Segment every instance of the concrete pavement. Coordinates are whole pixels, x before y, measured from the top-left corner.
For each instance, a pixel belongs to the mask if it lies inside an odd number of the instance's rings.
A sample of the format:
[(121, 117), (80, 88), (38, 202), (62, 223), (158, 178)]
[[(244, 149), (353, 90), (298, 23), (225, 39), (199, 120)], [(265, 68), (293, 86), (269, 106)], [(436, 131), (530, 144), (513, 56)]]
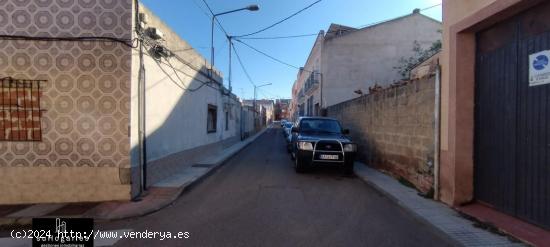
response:
[(380, 172), (361, 163), (357, 162), (355, 166), (355, 174), (361, 179), (371, 185), (413, 215), (433, 226), (451, 238), (465, 246), (504, 246), (517, 247), (526, 245), (507, 236), (495, 234), (475, 226), (474, 222), (468, 220), (461, 216), (458, 212), (439, 202), (419, 196), (417, 190), (405, 186), (401, 184), (394, 178)]
[(142, 216), (160, 210), (176, 200), (183, 191), (194, 183), (207, 176), (224, 162), (261, 136), (267, 130), (265, 129), (258, 133), (244, 140), (233, 145), (219, 153), (212, 153), (205, 155), (204, 159), (198, 161), (196, 164), (189, 167), (184, 167), (173, 175), (151, 186), (140, 199), (136, 201), (118, 201), (95, 203), (66, 203), (0, 206), (0, 227), (5, 228), (9, 228), (13, 225), (27, 225), (31, 224), (32, 218), (41, 217), (79, 217), (94, 218), (96, 221), (101, 220), (114, 220)]
[[(111, 232), (146, 231), (169, 232), (190, 232), (190, 239), (96, 239), (96, 246), (281, 246), (461, 246), (524, 246), (519, 243), (476, 227), (473, 223), (463, 218), (455, 211), (437, 202), (418, 196), (415, 190), (402, 185), (393, 178), (359, 163), (355, 167), (356, 178), (342, 177), (337, 167), (324, 167), (307, 174), (295, 174), (289, 155), (285, 151), (281, 129), (268, 129), (263, 136), (258, 135), (227, 150), (222, 154), (208, 158), (155, 185), (143, 201), (122, 206), (115, 206), (104, 203), (83, 215), (99, 219), (119, 217), (140, 211), (140, 203), (146, 205), (149, 215), (143, 217), (107, 222), (96, 222), (96, 230)], [(13, 213), (22, 217), (40, 211), (61, 210), (58, 204), (48, 204), (41, 207), (31, 206), (26, 209)], [(0, 246), (30, 246), (29, 241), (9, 239), (5, 233), (0, 233)], [(209, 174), (213, 176), (191, 190), (185, 190), (182, 197), (178, 197), (184, 189)], [(159, 211), (150, 205), (165, 204), (166, 208)], [(217, 169), (224, 161), (227, 166)]]
[(270, 129), (251, 145), (240, 152), (228, 161), (226, 165), (215, 171), (210, 177), (186, 192), (167, 208), (143, 217), (112, 222), (98, 223), (96, 227), (102, 230), (133, 229), (137, 231), (186, 231), (190, 233), (190, 239), (172, 239), (161, 241), (157, 239), (122, 239), (114, 246), (452, 246), (457, 244), (430, 225), (420, 220), (401, 208), (388, 198), (359, 179), (342, 177), (340, 171), (331, 167), (320, 169), (308, 174), (295, 174), (292, 163), (285, 149), (283, 137), (280, 129)]

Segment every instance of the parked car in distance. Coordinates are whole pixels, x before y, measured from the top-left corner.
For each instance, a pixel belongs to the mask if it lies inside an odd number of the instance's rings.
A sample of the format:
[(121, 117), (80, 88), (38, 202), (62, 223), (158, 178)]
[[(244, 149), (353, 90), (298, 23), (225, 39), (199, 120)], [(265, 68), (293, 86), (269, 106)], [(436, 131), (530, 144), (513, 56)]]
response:
[(291, 132), (290, 134), (288, 134), (285, 138), (286, 140), (287, 150), (290, 154), (291, 150), (291, 145), (293, 136)]
[(291, 129), (291, 142), (290, 144), (292, 157), (294, 158), (294, 167), (297, 173), (307, 172), (313, 166), (325, 164), (335, 164), (341, 167), (344, 173), (349, 174), (353, 173), (353, 166), (357, 150), (357, 146), (347, 135), (350, 131), (342, 128), (338, 120), (332, 118), (320, 117), (301, 117)]
[(283, 125), (283, 134), (286, 139), (291, 133), (292, 127), (293, 127), (293, 123), (291, 122), (285, 122)]
[(283, 119), (280, 121), (281, 127), (284, 127), (284, 124), (289, 121), (285, 120), (287, 119)]

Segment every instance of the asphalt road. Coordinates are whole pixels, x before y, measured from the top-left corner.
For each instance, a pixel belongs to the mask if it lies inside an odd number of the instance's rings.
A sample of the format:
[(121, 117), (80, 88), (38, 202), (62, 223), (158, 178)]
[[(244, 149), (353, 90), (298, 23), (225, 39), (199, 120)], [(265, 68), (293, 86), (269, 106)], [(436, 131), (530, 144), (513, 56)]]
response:
[(430, 226), (419, 221), (388, 199), (359, 179), (341, 176), (339, 170), (332, 167), (323, 168), (307, 174), (296, 174), (289, 156), (286, 152), (281, 128), (267, 130), (268, 131), (230, 160), (221, 168), (185, 193), (171, 206), (148, 216), (115, 222), (96, 224), (97, 228), (104, 230), (123, 229), (132, 229), (136, 231), (154, 231), (189, 232), (189, 239), (163, 240), (156, 239), (120, 240), (115, 246), (449, 246), (453, 244)]

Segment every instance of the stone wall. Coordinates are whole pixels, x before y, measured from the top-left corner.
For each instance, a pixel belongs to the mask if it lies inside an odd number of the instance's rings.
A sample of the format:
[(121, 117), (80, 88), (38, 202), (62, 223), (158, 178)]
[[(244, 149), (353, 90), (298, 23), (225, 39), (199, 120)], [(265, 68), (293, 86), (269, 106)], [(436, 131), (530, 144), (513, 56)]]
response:
[(369, 165), (388, 172), (399, 179), (404, 179), (412, 184), (422, 192), (429, 192), (433, 187), (434, 132), (434, 112), (435, 92), (434, 87), (435, 77), (429, 76), (422, 79), (410, 81), (395, 87), (386, 88), (358, 98), (328, 107), (328, 116), (339, 119), (345, 128), (350, 129), (352, 138), (358, 143), (359, 160), (365, 162)]

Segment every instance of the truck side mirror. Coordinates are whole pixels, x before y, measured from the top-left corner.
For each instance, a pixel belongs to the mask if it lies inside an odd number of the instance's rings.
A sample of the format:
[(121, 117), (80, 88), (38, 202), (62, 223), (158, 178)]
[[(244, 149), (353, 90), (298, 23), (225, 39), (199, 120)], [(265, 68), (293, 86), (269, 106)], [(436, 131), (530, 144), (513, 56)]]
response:
[(349, 129), (343, 129), (342, 133), (346, 135), (350, 133)]

